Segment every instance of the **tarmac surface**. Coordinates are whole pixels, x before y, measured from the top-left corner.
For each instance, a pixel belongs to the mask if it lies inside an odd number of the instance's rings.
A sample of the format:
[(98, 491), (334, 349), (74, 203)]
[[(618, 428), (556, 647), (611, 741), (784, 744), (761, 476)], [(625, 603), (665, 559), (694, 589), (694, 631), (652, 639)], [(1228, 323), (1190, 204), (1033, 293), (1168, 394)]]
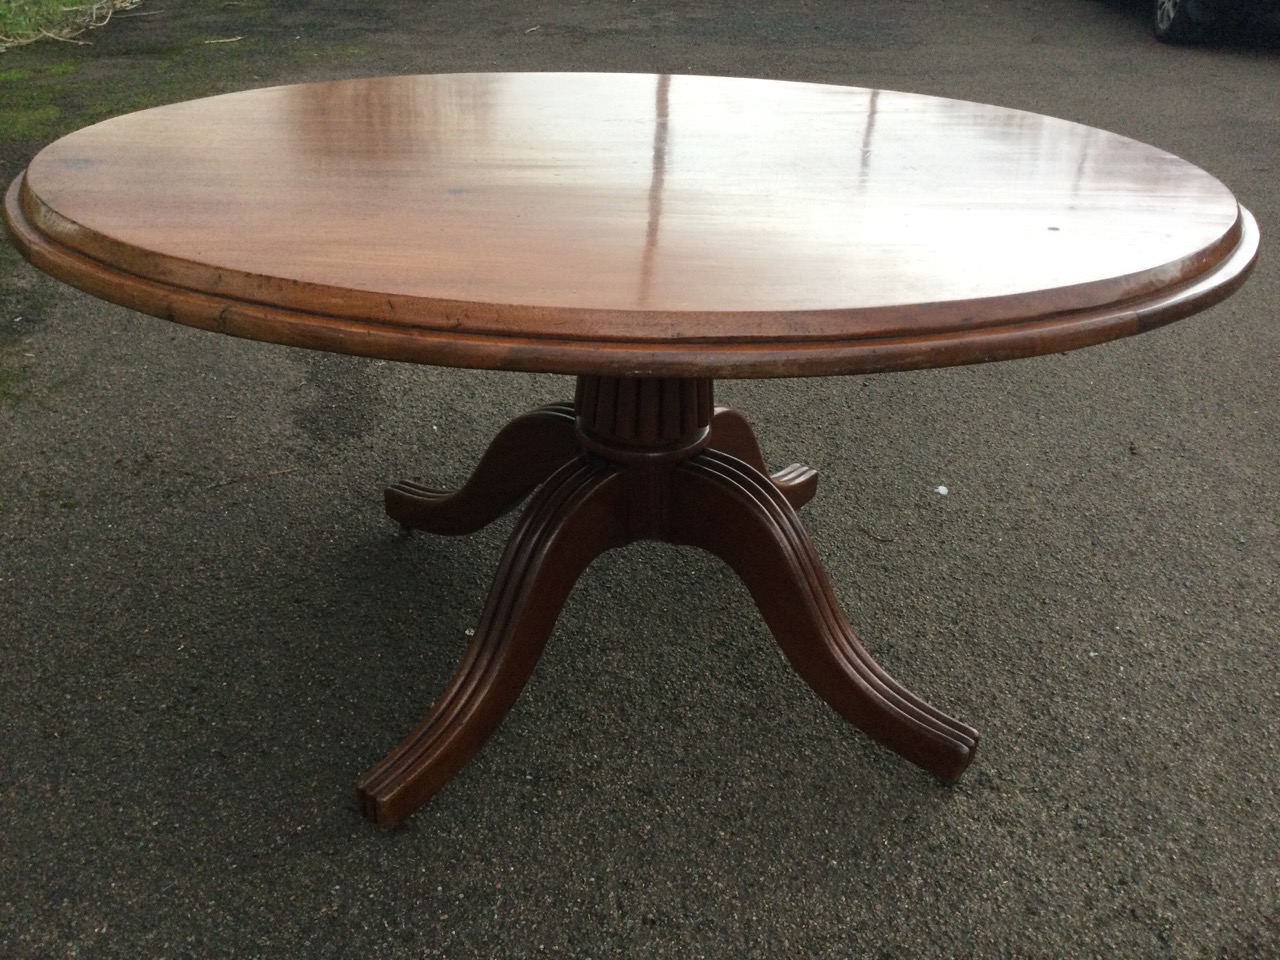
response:
[(0, 172), (7, 183), (45, 142), (97, 118), (168, 100), (284, 82), (386, 73), (556, 69), (725, 74), (877, 86), (997, 103), (1109, 128), (1180, 154), (1220, 177), (1259, 218), (1265, 248), (1252, 280), (1225, 304), (1158, 332), (1068, 355), (911, 375), (719, 384), (717, 396), (751, 415), (773, 463), (809, 462), (824, 478), (804, 516), (847, 611), (872, 653), (908, 687), (984, 732), (977, 760), (957, 786), (940, 785), (841, 722), (789, 670), (733, 574), (709, 556), (653, 544), (605, 555), (580, 582), (521, 701), (475, 762), (401, 829), (384, 832), (360, 818), (352, 782), (419, 719), (463, 652), (511, 520), (460, 540), (403, 534), (381, 514), (380, 488), (401, 476), (457, 483), (506, 419), (568, 391), (565, 378), (442, 370), (315, 354), (189, 331), (68, 290), (0, 250), (0, 957), (912, 957), (1280, 957), (1280, 499), (1280, 267), (1269, 251), (1280, 230), (1280, 45), (1264, 36), (1181, 50), (1151, 40), (1145, 4), (1115, 0), (692, 2), (149, 2), (74, 46), (47, 42), (0, 55)]

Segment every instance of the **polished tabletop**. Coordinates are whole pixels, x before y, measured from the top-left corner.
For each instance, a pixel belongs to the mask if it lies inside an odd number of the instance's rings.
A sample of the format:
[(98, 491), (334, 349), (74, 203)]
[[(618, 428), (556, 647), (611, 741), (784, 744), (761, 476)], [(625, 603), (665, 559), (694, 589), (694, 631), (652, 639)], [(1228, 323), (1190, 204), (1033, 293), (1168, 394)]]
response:
[(450, 365), (612, 375), (793, 376), (912, 368), (1035, 355), (1113, 339), (1188, 315), (1235, 290), (1256, 257), (1257, 228), (1226, 187), (1206, 172), (1160, 149), (1100, 129), (1016, 110), (915, 94), (803, 83), (690, 76), (512, 73), (391, 77), (259, 89), (150, 109), (77, 131), (43, 150), (5, 198), (9, 230), (37, 265), (91, 292), (170, 319), (238, 335), (359, 354)]

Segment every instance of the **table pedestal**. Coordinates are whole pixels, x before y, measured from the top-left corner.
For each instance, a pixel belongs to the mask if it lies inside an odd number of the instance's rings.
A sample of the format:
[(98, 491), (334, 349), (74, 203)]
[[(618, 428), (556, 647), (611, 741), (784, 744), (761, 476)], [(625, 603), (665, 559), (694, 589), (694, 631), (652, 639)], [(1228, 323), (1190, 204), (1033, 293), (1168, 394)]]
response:
[(832, 707), (867, 734), (924, 770), (948, 781), (958, 777), (973, 758), (978, 732), (938, 711), (900, 686), (867, 654), (843, 615), (815, 550), (794, 510), (814, 496), (817, 473), (798, 464), (768, 476), (755, 435), (741, 413), (713, 406), (711, 380), (580, 376), (574, 403), (547, 406), (515, 419), (498, 434), (467, 484), (452, 493), (401, 482), (386, 490), (386, 512), (403, 526), (445, 535), (476, 531), (537, 490), (511, 535), (468, 651), (443, 693), (410, 735), (357, 782), (362, 812), (382, 826), (396, 826), (449, 781), (498, 727), (529, 678), (562, 607), (582, 571), (602, 552), (646, 538), (703, 548), (724, 560), (743, 580), (775, 638), (798, 674)]

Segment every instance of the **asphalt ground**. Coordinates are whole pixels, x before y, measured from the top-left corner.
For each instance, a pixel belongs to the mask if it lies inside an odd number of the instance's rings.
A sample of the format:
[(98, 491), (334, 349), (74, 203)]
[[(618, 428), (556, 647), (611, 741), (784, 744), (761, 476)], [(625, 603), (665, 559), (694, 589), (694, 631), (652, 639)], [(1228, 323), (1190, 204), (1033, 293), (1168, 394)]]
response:
[(284, 3), (153, 0), (74, 46), (46, 42), (0, 55), (0, 172), (6, 181), (49, 139), (97, 118), (162, 101), (282, 82), (386, 73), (556, 69), (732, 74), (875, 86), (999, 103), (1115, 130), (1177, 153), (1215, 173), (1258, 215), (1265, 249), (1253, 279), (1230, 301), (1167, 329), (1083, 352), (981, 367), (875, 377), (721, 384), (718, 396), (752, 415), (772, 461), (818, 466), (824, 485), (803, 514), (850, 617), (877, 658), (909, 687), (984, 732), (977, 760), (957, 786), (941, 786), (842, 723), (791, 673), (732, 573), (704, 554), (645, 544), (602, 557), (577, 586), (525, 696), (477, 760), (401, 829), (383, 832), (358, 815), (352, 782), (417, 721), (463, 652), (511, 521), (463, 539), (404, 536), (380, 513), (380, 488), (398, 477), (457, 483), (507, 418), (567, 394), (564, 378), (441, 370), (317, 354), (198, 333), (101, 303), (46, 278), (0, 248), (0, 958), (123, 957), (1280, 957), (1279, 472), (1280, 269), (1270, 247), (1280, 228), (1280, 45), (1265, 36), (1182, 50), (1151, 41), (1144, 4), (1107, 0), (844, 0)]

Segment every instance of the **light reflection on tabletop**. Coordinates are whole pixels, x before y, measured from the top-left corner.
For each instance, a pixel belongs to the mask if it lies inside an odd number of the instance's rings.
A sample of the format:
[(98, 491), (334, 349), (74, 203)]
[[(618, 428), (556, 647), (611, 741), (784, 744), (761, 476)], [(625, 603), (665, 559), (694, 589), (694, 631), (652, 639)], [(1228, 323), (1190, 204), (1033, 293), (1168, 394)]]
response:
[[(1171, 155), (1111, 133), (1024, 112), (917, 95), (829, 86), (685, 76), (493, 74), (350, 81), (259, 90), (159, 108), (90, 127), (48, 148), (30, 166), (28, 186), (52, 211), (73, 210), (77, 226), (58, 239), (74, 247), (101, 239), (236, 273), (401, 297), (621, 311), (685, 312), (682, 336), (716, 335), (717, 314), (739, 311), (818, 311), (796, 334), (821, 336), (862, 310), (929, 303), (1011, 297), (1010, 316), (1024, 308), (1019, 296), (1091, 284), (1100, 304), (1150, 290), (1186, 267), (1189, 229), (1197, 252), (1221, 242), (1237, 222), (1236, 201), (1214, 178)], [(140, 139), (153, 144), (145, 169), (131, 159)], [(1178, 235), (1167, 229), (1176, 210)]]

